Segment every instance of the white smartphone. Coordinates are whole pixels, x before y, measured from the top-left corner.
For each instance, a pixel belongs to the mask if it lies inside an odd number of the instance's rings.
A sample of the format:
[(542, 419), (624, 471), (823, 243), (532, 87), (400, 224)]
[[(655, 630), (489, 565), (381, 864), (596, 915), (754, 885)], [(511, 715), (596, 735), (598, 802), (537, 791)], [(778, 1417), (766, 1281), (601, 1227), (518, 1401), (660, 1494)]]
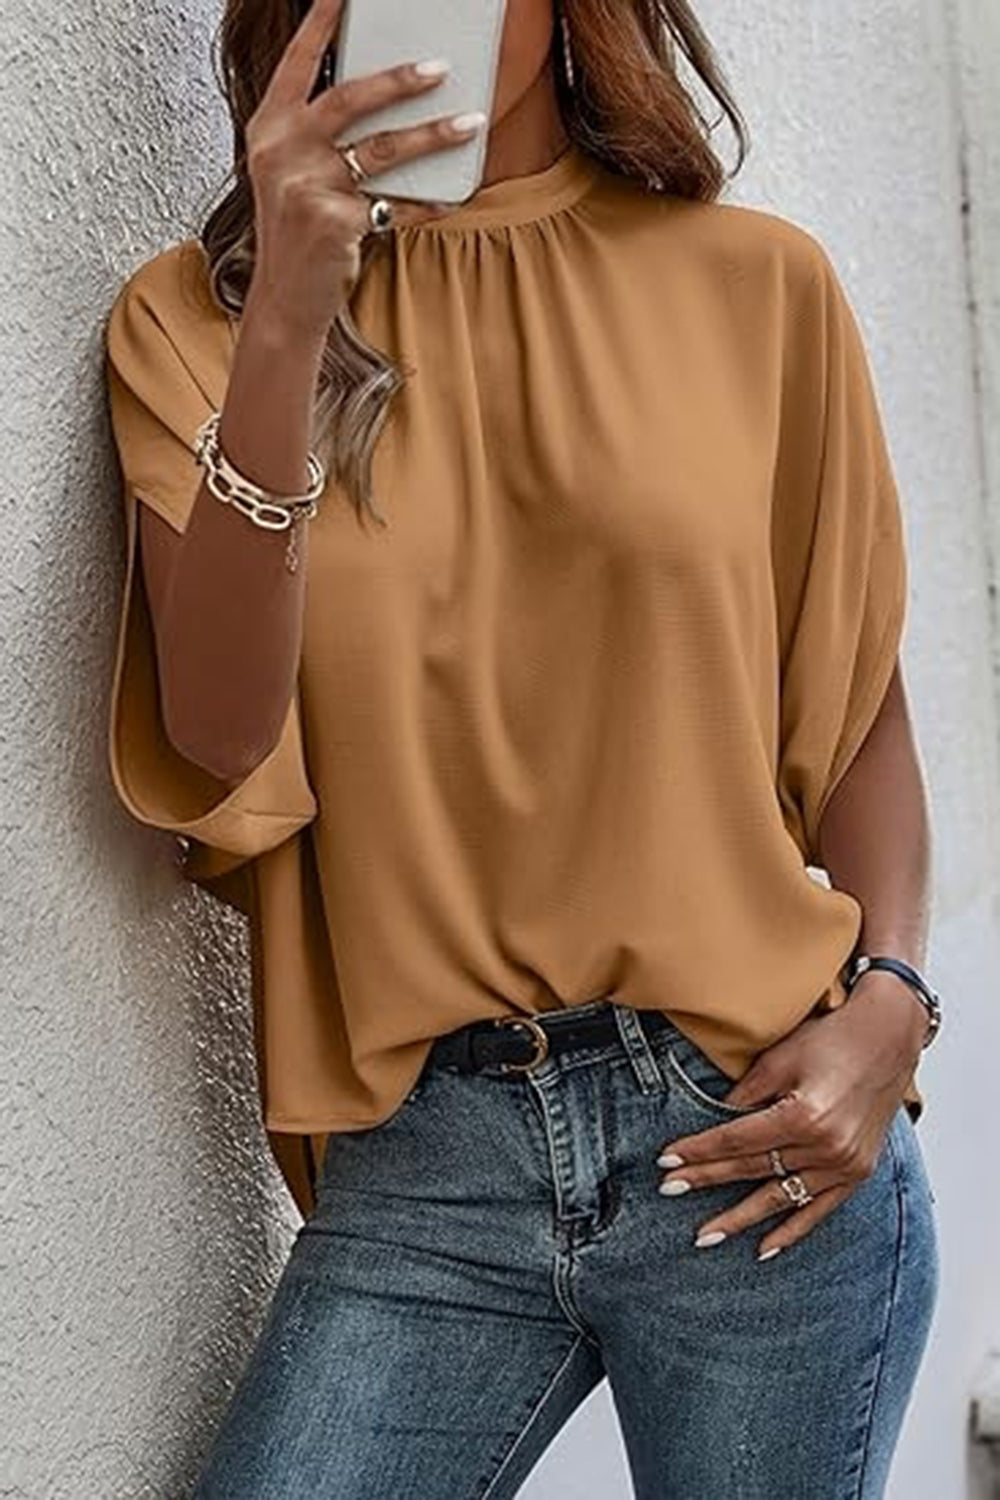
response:
[[(400, 63), (444, 56), (452, 66), (447, 76), (428, 91), (365, 114), (334, 138), (341, 145), (379, 130), (404, 128), (435, 117), (480, 110), (490, 121), (507, 0), (347, 0), (338, 29), (334, 83), (368, 74)], [(446, 145), (371, 175), (364, 190), (421, 201), (457, 204), (466, 200), (481, 183), (489, 123), (464, 142)]]

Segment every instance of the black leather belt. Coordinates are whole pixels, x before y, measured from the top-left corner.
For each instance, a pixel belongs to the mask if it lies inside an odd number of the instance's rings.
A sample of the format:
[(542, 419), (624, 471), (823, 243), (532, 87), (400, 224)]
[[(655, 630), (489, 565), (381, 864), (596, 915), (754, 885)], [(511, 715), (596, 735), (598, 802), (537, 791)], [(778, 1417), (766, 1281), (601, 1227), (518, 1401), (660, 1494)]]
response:
[[(436, 1039), (429, 1056), (430, 1064), (455, 1068), (460, 1072), (474, 1072), (488, 1065), (498, 1066), (503, 1073), (527, 1072), (550, 1056), (557, 1056), (577, 1048), (598, 1046), (621, 1040), (612, 1006), (620, 1002), (610, 1002), (605, 1006), (575, 1016), (573, 1006), (527, 1016), (508, 1016), (469, 1023)], [(637, 1011), (636, 1014), (644, 1030), (651, 1035), (669, 1024), (659, 1011)]]

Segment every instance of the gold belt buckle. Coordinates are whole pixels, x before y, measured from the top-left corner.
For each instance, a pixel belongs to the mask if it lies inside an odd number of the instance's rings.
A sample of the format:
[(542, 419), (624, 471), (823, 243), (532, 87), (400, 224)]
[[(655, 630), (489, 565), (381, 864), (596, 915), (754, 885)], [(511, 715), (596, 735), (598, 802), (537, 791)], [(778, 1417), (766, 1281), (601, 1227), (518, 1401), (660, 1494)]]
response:
[(536, 1045), (536, 1054), (523, 1062), (501, 1062), (499, 1065), (502, 1072), (527, 1072), (543, 1061), (549, 1054), (549, 1035), (538, 1021), (530, 1017), (512, 1016), (493, 1018), (496, 1026), (524, 1026), (533, 1034)]

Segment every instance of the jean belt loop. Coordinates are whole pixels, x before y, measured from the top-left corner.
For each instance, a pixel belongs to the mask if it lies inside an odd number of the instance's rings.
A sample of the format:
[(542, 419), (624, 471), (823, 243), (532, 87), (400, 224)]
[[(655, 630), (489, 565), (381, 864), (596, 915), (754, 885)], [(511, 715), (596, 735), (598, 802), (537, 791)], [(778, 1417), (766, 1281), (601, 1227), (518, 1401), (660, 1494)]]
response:
[(620, 1002), (613, 1002), (613, 1012), (624, 1049), (632, 1067), (639, 1088), (645, 1094), (665, 1091), (668, 1085), (651, 1047), (640, 1017), (635, 1008)]

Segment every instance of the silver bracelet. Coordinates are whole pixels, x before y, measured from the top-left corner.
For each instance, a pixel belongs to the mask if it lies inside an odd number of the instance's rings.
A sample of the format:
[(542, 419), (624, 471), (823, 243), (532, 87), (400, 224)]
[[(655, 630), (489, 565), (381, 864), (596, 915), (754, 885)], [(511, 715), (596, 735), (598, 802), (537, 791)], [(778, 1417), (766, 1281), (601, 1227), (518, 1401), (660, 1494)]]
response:
[(312, 451), (307, 456), (310, 478), (309, 487), (305, 494), (288, 496), (269, 491), (246, 477), (227, 458), (221, 446), (218, 433), (222, 413), (216, 410), (198, 429), (195, 445), (195, 459), (207, 472), (207, 487), (222, 502), (231, 505), (255, 524), (269, 530), (291, 530), (286, 551), (286, 565), (293, 573), (297, 567), (296, 538), (296, 523), (303, 519), (310, 520), (318, 513), (317, 502), (327, 483), (326, 470)]

